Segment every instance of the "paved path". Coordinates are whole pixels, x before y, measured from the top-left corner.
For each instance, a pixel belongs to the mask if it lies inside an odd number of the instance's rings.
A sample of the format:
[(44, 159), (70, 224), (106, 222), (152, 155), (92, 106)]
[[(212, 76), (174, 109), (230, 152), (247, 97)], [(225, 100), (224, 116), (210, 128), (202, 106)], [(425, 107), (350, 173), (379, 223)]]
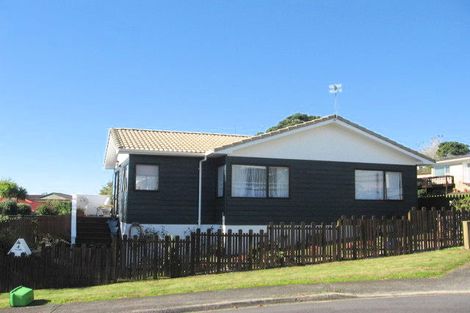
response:
[(267, 287), (248, 289), (243, 289), (176, 295), (149, 297), (137, 299), (126, 299), (80, 303), (74, 303), (62, 305), (46, 305), (23, 308), (0, 310), (2, 312), (29, 312), (33, 313), (46, 312), (114, 312), (187, 312), (208, 309), (213, 309), (248, 306), (272, 303), (284, 303), (296, 301), (304, 301), (366, 297), (439, 294), (466, 294), (470, 297), (470, 266), (466, 266), (448, 274), (444, 278), (432, 279), (398, 280), (329, 284), (305, 285), (293, 285), (278, 287)]

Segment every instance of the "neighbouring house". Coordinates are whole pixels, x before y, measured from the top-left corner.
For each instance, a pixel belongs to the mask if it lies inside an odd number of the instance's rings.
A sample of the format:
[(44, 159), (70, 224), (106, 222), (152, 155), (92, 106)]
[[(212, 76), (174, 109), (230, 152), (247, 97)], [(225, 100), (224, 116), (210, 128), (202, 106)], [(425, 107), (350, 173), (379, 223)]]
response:
[(131, 223), (139, 223), (142, 228), (161, 233), (182, 234), (197, 227), (201, 228), (258, 230), (271, 222), (330, 222), (343, 215), (359, 217), (363, 215), (390, 216), (402, 215), (417, 204), (417, 165), (434, 164), (433, 160), (415, 151), (337, 115), (333, 115), (279, 130), (254, 136), (119, 128), (110, 129), (105, 155), (105, 168), (114, 170), (114, 206), (121, 223), (121, 233), (128, 234)]
[[(27, 198), (23, 200), (21, 199), (17, 200), (18, 203), (28, 204), (31, 208), (32, 213), (33, 212), (37, 211), (36, 210), (42, 203), (37, 201), (31, 200), (28, 198)], [(4, 198), (0, 198), (0, 202), (8, 200), (9, 199)]]
[(434, 177), (434, 180), (437, 181), (437, 177), (449, 176), (453, 177), (452, 181), (454, 187), (456, 191), (461, 192), (470, 192), (470, 154), (465, 155), (448, 157), (444, 159), (436, 161), (436, 163), (432, 166), (431, 177)]
[(33, 212), (35, 212), (38, 207), (43, 204), (47, 202), (52, 200), (61, 201), (70, 201), (72, 200), (72, 196), (67, 194), (54, 192), (50, 193), (38, 195), (27, 195), (25, 202), (26, 203), (30, 204)]

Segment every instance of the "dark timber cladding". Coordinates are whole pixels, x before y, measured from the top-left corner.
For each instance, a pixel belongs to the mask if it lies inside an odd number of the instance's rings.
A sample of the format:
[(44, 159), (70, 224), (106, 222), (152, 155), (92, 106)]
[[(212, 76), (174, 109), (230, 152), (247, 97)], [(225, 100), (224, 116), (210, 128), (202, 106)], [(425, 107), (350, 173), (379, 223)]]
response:
[[(128, 210), (127, 219), (124, 221), (129, 223), (136, 222), (143, 224), (197, 224), (198, 211), (198, 185), (199, 161), (203, 158), (191, 157), (159, 156), (140, 155), (130, 155), (129, 160), (129, 177)], [(145, 191), (135, 190), (136, 164), (150, 164), (159, 166), (159, 187), (158, 191)]]
[[(417, 185), (416, 166), (319, 161), (275, 159), (232, 157), (226, 157), (227, 177), (225, 193), (227, 195), (225, 213), (227, 225), (255, 225), (266, 224), (270, 222), (327, 222), (334, 221), (342, 215), (351, 216), (371, 215), (380, 216), (400, 216), (406, 213), (409, 209), (417, 204)], [(289, 167), (290, 175), (289, 198), (283, 199), (257, 198), (231, 198), (231, 164), (285, 166)], [(355, 200), (355, 171), (358, 169), (370, 170), (397, 171), (402, 172), (403, 200)]]

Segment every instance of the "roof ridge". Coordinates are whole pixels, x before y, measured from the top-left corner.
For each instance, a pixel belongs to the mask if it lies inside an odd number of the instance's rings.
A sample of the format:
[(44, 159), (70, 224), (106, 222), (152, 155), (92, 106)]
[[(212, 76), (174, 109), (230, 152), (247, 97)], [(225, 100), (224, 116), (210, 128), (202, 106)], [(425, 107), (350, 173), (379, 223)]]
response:
[(117, 127), (119, 128), (113, 127), (115, 128), (110, 128), (111, 131), (117, 130), (121, 130), (142, 131), (154, 132), (175, 133), (190, 134), (203, 135), (221, 136), (234, 137), (248, 137), (246, 138), (252, 137), (251, 135), (235, 134), (215, 133), (207, 132), (187, 131), (167, 130), (152, 129), (138, 128), (129, 128)]

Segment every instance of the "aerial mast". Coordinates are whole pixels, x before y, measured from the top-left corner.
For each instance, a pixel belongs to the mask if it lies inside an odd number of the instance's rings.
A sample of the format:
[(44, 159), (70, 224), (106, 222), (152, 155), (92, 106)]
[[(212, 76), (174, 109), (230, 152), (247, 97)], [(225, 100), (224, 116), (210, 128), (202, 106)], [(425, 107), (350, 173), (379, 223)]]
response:
[(330, 84), (329, 87), (329, 93), (334, 94), (334, 109), (335, 115), (338, 115), (337, 100), (338, 93), (341, 93), (342, 91), (342, 84), (338, 83), (334, 83), (336, 84)]

